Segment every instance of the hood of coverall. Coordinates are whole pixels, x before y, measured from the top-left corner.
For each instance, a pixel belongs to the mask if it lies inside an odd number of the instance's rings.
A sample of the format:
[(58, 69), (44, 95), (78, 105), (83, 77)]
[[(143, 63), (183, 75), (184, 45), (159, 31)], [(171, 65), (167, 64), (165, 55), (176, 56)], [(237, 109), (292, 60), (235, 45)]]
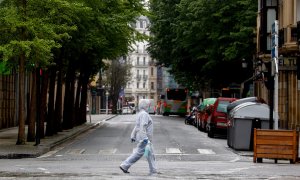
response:
[(150, 104), (148, 103), (151, 103), (146, 100), (141, 100), (139, 103), (139, 110), (143, 110), (142, 109), (146, 111), (147, 113), (148, 111), (148, 109)]

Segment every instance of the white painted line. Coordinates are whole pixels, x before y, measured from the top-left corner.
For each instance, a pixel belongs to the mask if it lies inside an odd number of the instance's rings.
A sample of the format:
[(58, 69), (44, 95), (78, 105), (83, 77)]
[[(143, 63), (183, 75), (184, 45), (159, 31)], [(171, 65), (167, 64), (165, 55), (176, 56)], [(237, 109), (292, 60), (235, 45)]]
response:
[(42, 171), (46, 171), (48, 169), (42, 168), (37, 168), (37, 169)]
[(240, 158), (238, 157), (234, 159), (229, 162), (236, 162), (240, 160)]
[(53, 150), (55, 151), (50, 151), (36, 158), (44, 158), (49, 157), (58, 152), (58, 150)]
[(68, 154), (81, 154), (86, 151), (84, 150), (86, 149), (72, 149), (66, 152)]
[(169, 154), (181, 154), (182, 153), (179, 148), (166, 148), (166, 153)]
[(97, 154), (115, 154), (117, 150), (118, 149), (102, 149), (104, 150), (99, 150), (99, 153)]
[(216, 154), (213, 150), (209, 149), (197, 149), (200, 154)]
[(36, 158), (44, 158), (49, 157), (53, 155), (64, 148), (65, 147), (60, 147), (58, 148), (57, 148), (54, 150), (48, 152)]

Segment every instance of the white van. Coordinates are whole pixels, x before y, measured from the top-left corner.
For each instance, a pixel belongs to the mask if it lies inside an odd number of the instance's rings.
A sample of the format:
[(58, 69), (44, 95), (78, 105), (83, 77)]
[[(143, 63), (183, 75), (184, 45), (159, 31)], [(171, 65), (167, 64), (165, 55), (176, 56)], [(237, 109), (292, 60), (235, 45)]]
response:
[(149, 104), (149, 106), (147, 110), (148, 113), (151, 114), (155, 114), (156, 110), (156, 105), (154, 101), (154, 99), (140, 99), (139, 101), (139, 105), (142, 101), (146, 101), (147, 104)]

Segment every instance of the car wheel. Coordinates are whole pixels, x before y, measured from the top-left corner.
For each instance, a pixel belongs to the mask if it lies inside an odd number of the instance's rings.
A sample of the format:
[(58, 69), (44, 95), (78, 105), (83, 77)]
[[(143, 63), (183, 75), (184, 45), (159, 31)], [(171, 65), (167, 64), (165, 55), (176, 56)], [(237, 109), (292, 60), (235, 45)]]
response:
[(201, 127), (203, 132), (207, 132), (206, 125), (207, 127), (206, 123), (203, 123), (203, 126)]
[(185, 119), (185, 123), (187, 126), (188, 122), (187, 118), (185, 118)]
[(201, 121), (198, 121), (197, 126), (197, 128), (200, 132), (201, 130)]
[(207, 137), (214, 138), (214, 133), (212, 129), (210, 127), (207, 133), (208, 135), (209, 136)]

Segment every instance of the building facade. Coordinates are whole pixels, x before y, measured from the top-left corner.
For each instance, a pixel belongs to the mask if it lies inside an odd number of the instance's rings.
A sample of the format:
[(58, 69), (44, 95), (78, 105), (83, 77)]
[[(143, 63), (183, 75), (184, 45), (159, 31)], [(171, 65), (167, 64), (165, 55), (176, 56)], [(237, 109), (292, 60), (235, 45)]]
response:
[[(254, 87), (255, 95), (264, 98), (270, 104), (274, 103), (274, 98), (278, 98), (278, 115), (279, 115), (278, 128), (283, 129), (295, 129), (300, 130), (300, 77), (298, 65), (300, 64), (299, 54), (299, 45), (298, 38), (299, 40), (300, 0), (258, 0), (257, 33), (257, 53), (254, 59), (254, 73), (259, 76), (254, 81)], [(274, 23), (276, 19), (278, 23), (278, 56), (277, 60), (278, 70), (278, 85), (274, 87), (274, 77), (272, 74), (272, 70), (274, 67), (274, 59), (272, 56), (274, 45), (272, 42), (272, 28), (274, 28)], [(277, 90), (278, 94), (274, 94)], [(273, 107), (277, 106), (275, 103)]]
[[(157, 93), (158, 85), (157, 73), (158, 74), (157, 68), (155, 65), (155, 60), (151, 58), (147, 50), (148, 42), (144, 40), (145, 41), (139, 41), (135, 42), (132, 46), (134, 50), (128, 54), (127, 61), (129, 63), (132, 65), (131, 72), (131, 80), (127, 84), (124, 90), (125, 99), (125, 103), (129, 101), (133, 101), (137, 104), (140, 99), (154, 99), (156, 104), (158, 99), (158, 91)], [(135, 24), (133, 25), (138, 32), (146, 35), (150, 35), (149, 27), (150, 23), (149, 19), (145, 16), (140, 16), (137, 20)]]

